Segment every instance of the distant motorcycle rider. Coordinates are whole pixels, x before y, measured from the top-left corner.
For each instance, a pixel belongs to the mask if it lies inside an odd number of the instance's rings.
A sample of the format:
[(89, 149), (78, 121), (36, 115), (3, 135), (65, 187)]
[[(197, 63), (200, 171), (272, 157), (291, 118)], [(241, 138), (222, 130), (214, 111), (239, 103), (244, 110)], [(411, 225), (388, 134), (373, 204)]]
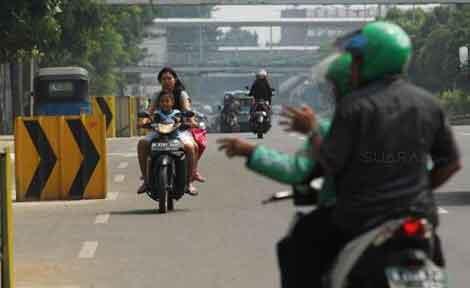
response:
[(271, 106), (271, 100), (273, 95), (272, 93), (272, 89), (267, 78), (267, 74), (268, 75), (266, 70), (262, 69), (256, 74), (256, 78), (254, 82), (251, 87), (249, 95), (253, 96), (256, 102), (257, 101), (266, 101), (270, 104), (268, 105)]
[(230, 120), (234, 119), (237, 119), (238, 116), (241, 108), (240, 102), (236, 100), (233, 96), (234, 95), (226, 95), (224, 99), (224, 105), (222, 111), (223, 121), (227, 123), (232, 121)]

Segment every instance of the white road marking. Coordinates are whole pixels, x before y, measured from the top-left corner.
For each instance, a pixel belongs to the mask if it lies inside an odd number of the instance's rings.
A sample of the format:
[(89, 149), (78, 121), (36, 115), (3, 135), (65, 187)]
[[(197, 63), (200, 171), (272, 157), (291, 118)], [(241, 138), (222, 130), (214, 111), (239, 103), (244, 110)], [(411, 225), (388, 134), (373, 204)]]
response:
[(123, 174), (118, 174), (114, 176), (114, 182), (119, 183), (123, 182), (125, 179), (125, 175)]
[(133, 153), (107, 153), (108, 156), (117, 156), (130, 158), (135, 157), (137, 157), (137, 153), (135, 152)]
[(109, 212), (108, 214), (103, 214), (97, 215), (94, 223), (97, 224), (107, 224), (109, 220), (110, 216)]
[(124, 169), (128, 167), (129, 163), (127, 162), (120, 162), (120, 163), (117, 168), (120, 169)]
[(78, 258), (83, 259), (89, 259), (94, 258), (94, 256), (98, 246), (98, 242), (96, 241), (87, 241), (83, 243), (82, 248), (80, 251)]
[(297, 134), (292, 132), (288, 134), (290, 135), (289, 136), (293, 137), (297, 136)]
[(298, 137), (299, 139), (300, 140), (304, 141), (308, 138), (306, 136), (300, 136)]
[(450, 213), (446, 210), (440, 207), (438, 207), (438, 213), (441, 214), (447, 214)]
[(470, 136), (470, 133), (462, 132), (458, 132), (459, 134), (467, 136)]
[(119, 193), (120, 192), (109, 192), (107, 196), (107, 199), (110, 200), (117, 200)]

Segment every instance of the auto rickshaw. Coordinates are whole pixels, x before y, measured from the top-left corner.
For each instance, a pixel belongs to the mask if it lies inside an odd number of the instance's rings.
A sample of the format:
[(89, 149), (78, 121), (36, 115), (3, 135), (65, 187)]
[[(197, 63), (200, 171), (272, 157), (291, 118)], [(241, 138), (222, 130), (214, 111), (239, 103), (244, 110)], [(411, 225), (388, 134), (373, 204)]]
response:
[(34, 80), (34, 90), (33, 94), (34, 104), (34, 115), (70, 115), (91, 114), (91, 104), (89, 98), (89, 75), (86, 69), (79, 67), (52, 67), (48, 68), (41, 68), (37, 73)]

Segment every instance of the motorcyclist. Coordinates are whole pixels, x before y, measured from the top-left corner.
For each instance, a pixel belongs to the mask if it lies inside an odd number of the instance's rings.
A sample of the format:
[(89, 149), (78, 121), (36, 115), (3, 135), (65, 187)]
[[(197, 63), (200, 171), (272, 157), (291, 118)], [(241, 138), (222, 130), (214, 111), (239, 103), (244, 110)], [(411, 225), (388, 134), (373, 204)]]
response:
[[(189, 96), (185, 90), (184, 86), (175, 71), (169, 67), (163, 67), (158, 75), (158, 79), (162, 86), (162, 90), (173, 94), (175, 98), (175, 108), (181, 111), (186, 111), (191, 110), (191, 102)], [(193, 168), (194, 168), (188, 176), (189, 188), (187, 192), (192, 195), (198, 195), (195, 186), (191, 183), (195, 180), (203, 183), (206, 179), (198, 172), (197, 168), (199, 151), (193, 136), (189, 130), (185, 130), (180, 132), (178, 137), (183, 143), (186, 151), (191, 152), (187, 155), (188, 159), (194, 163)], [(138, 142), (137, 148), (139, 161), (139, 165), (141, 170), (143, 182), (136, 193), (144, 193), (148, 190), (148, 186), (145, 181), (145, 177), (147, 169), (147, 159), (150, 149), (150, 144), (155, 135), (153, 131)], [(151, 114), (158, 108), (157, 97), (153, 99), (148, 112)], [(187, 119), (189, 120), (184, 124), (189, 127), (196, 127), (198, 126), (193, 119)], [(149, 119), (146, 119), (148, 124)]]
[[(340, 39), (336, 44), (343, 51), (343, 55), (352, 56), (350, 82), (354, 92), (338, 101), (330, 132), (325, 138), (320, 135), (314, 111), (298, 111), (311, 127), (310, 137), (315, 158), (319, 161), (314, 170), (314, 176), (329, 175), (335, 178), (337, 197), (330, 225), (325, 226), (323, 232), (317, 234), (313, 245), (321, 247), (311, 262), (312, 287), (321, 287), (321, 276), (326, 272), (331, 261), (345, 244), (353, 238), (391, 219), (406, 217), (411, 215), (425, 217), (437, 228), (438, 222), (437, 207), (432, 193), (461, 169), (461, 161), (452, 130), (446, 119), (444, 112), (432, 94), (411, 84), (402, 77), (411, 56), (411, 42), (407, 34), (397, 25), (380, 21), (367, 24), (360, 30)], [(430, 174), (427, 170), (428, 156), (433, 160), (433, 167)]]
[[(297, 123), (293, 130), (309, 134), (314, 158), (319, 162), (314, 166), (313, 176), (325, 175), (334, 178), (337, 196), (331, 217), (326, 217), (320, 233), (315, 233), (309, 241), (318, 251), (310, 256), (309, 269), (311, 279), (306, 283), (297, 283), (296, 287), (322, 287), (321, 277), (327, 270), (331, 262), (343, 245), (356, 236), (390, 219), (413, 215), (427, 217), (436, 227), (438, 223), (437, 213), (432, 191), (450, 179), (462, 166), (453, 134), (442, 109), (431, 94), (409, 83), (401, 77), (411, 56), (411, 43), (407, 34), (399, 26), (384, 22), (374, 22), (365, 25), (361, 30), (341, 39), (336, 44), (344, 50), (340, 57), (351, 59), (349, 78), (341, 77), (340, 82), (349, 85), (353, 92), (337, 100), (337, 106), (329, 133), (323, 138), (315, 113), (309, 108), (289, 108), (285, 114)], [(433, 168), (429, 174), (426, 166), (429, 155), (433, 161)], [(333, 62), (328, 70), (334, 72), (338, 63)], [(230, 149), (231, 144), (225, 143), (224, 149)], [(227, 150), (228, 155), (236, 155), (233, 151)], [(335, 86), (336, 93), (342, 87)]]
[(241, 107), (240, 102), (235, 99), (233, 95), (227, 94), (224, 99), (224, 106), (222, 110), (223, 121), (227, 123), (229, 118), (230, 119), (238, 117)]
[(273, 94), (272, 93), (272, 89), (267, 78), (268, 75), (266, 70), (262, 69), (256, 74), (256, 78), (254, 82), (251, 87), (249, 94), (250, 95), (254, 97), (255, 101), (267, 101), (270, 107)]

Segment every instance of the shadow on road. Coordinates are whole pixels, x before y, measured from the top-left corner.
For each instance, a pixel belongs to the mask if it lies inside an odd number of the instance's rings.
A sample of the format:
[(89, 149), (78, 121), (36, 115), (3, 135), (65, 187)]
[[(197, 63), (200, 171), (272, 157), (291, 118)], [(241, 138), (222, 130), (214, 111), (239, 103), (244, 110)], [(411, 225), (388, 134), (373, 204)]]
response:
[[(154, 214), (159, 215), (163, 215), (159, 213), (157, 208), (154, 209), (144, 209), (121, 211), (114, 211), (109, 213), (112, 215), (150, 215)], [(165, 214), (180, 213), (189, 212), (192, 210), (185, 208), (175, 208), (175, 210), (171, 211), (169, 211)]]
[(470, 205), (470, 191), (454, 191), (450, 192), (443, 192), (435, 193), (435, 198), (437, 202), (438, 205), (445, 206), (465, 206)]

